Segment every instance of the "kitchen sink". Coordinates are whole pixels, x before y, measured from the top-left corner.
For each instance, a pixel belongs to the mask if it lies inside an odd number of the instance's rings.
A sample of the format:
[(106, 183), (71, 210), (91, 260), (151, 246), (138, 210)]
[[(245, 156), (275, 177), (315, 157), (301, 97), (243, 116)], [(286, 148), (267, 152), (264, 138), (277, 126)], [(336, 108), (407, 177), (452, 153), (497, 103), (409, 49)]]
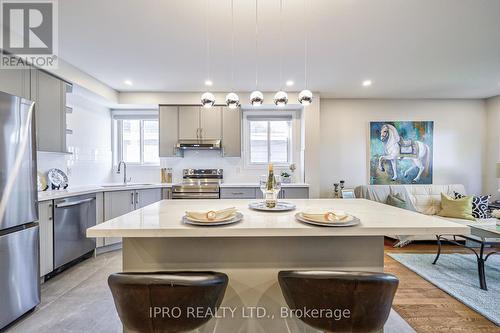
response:
[(101, 187), (105, 188), (116, 187), (126, 187), (141, 186), (154, 185), (150, 183), (130, 183), (126, 184), (120, 183), (116, 183), (118, 184), (101, 185)]

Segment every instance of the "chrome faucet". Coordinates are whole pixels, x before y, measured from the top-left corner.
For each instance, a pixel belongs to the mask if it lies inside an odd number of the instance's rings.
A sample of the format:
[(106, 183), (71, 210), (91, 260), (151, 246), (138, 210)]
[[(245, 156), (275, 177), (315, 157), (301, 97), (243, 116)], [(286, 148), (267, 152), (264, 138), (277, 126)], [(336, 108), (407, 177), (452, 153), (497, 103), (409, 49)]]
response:
[(120, 174), (121, 172), (121, 166), (123, 163), (123, 184), (125, 185), (132, 179), (130, 178), (127, 179), (127, 167), (125, 162), (124, 161), (120, 161), (118, 165), (117, 174)]

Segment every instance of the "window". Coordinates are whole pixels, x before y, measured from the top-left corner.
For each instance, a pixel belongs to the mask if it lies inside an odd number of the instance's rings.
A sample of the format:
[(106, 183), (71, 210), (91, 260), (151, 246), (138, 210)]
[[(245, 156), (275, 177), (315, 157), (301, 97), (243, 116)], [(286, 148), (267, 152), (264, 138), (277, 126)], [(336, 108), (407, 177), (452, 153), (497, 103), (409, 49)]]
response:
[(272, 163), (280, 165), (285, 165), (291, 163), (291, 155), (292, 121), (291, 117), (277, 117), (269, 118), (257, 116), (251, 116), (247, 117), (248, 129), (247, 149), (248, 153), (248, 164), (255, 165)]
[(117, 125), (117, 162), (122, 160), (128, 163), (146, 165), (156, 165), (160, 163), (159, 154), (159, 127), (157, 119), (125, 119), (116, 119)]

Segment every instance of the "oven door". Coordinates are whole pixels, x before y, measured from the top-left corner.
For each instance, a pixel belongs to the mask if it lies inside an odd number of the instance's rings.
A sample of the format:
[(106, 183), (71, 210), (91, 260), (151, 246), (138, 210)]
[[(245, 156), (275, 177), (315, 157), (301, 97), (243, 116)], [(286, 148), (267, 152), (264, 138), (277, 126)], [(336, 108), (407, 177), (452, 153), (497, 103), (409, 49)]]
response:
[(172, 191), (172, 199), (219, 199), (219, 186), (215, 184), (184, 184), (173, 186)]
[(172, 192), (172, 199), (219, 199), (219, 193), (198, 192), (191, 192), (193, 193), (185, 192), (180, 192), (182, 193), (176, 192)]

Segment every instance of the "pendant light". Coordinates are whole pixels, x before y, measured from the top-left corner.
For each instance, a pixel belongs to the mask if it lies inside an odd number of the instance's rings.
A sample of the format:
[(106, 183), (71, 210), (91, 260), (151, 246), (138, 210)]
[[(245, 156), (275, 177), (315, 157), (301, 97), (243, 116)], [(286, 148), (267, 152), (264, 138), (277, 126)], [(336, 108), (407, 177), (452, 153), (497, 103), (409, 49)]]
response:
[(258, 0), (256, 0), (255, 3), (255, 82), (256, 90), (251, 93), (250, 98), (250, 102), (252, 106), (260, 106), (263, 104), (264, 98), (263, 93), (256, 89), (258, 89)]
[[(206, 5), (206, 65), (207, 75), (206, 80), (211, 82), (210, 75), (210, 49), (209, 28), (209, 24), (210, 0), (207, 0)], [(201, 103), (204, 108), (210, 108), (214, 106), (215, 102), (215, 96), (209, 92), (205, 92), (201, 97)]]
[[(234, 89), (234, 5), (233, 0), (231, 0), (231, 44), (232, 42), (231, 51), (232, 60), (231, 71), (231, 84)], [(240, 103), (239, 98), (237, 94), (233, 92), (231, 92), (226, 95), (226, 97), (225, 101), (227, 106), (231, 109), (235, 109), (239, 107)]]
[(210, 108), (214, 106), (215, 102), (215, 97), (212, 93), (208, 92), (205, 92), (201, 97), (201, 103), (204, 108)]
[[(280, 87), (282, 83), (282, 76), (283, 56), (283, 34), (282, 30), (283, 20), (283, 0), (280, 0)], [(285, 106), (288, 102), (288, 96), (286, 92), (280, 89), (281, 90), (277, 92), (274, 97), (274, 101), (275, 105), (281, 107)]]
[(307, 49), (308, 43), (307, 45), (308, 40), (307, 27), (308, 29), (307, 19), (307, 15), (306, 0), (303, 0), (305, 18), (304, 19), (304, 81), (305, 89), (300, 92), (298, 96), (298, 102), (304, 106), (307, 106), (311, 104), (313, 99), (313, 95), (311, 91), (307, 89)]

